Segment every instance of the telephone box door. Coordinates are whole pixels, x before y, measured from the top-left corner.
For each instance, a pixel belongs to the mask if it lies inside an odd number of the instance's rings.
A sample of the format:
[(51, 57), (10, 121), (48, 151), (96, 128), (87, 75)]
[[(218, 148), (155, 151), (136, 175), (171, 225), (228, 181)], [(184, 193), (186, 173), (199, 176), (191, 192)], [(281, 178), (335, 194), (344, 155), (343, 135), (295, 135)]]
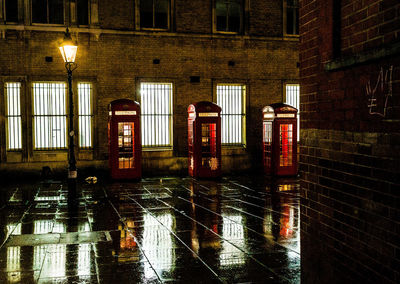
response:
[(221, 108), (217, 105), (211, 102), (207, 102), (206, 101), (195, 103), (190, 105), (188, 109), (188, 139), (189, 161), (189, 173), (191, 176), (209, 178), (220, 176), (221, 172), (221, 120), (220, 116)]
[(276, 141), (276, 161), (277, 166), (276, 173), (278, 175), (295, 175), (297, 172), (297, 124), (296, 120), (280, 120), (275, 122), (275, 133), (280, 136), (275, 137)]
[(141, 177), (141, 151), (140, 128), (140, 108), (138, 103), (130, 100), (123, 99), (114, 101), (110, 105), (109, 132), (109, 164), (112, 178), (119, 179), (133, 179)]

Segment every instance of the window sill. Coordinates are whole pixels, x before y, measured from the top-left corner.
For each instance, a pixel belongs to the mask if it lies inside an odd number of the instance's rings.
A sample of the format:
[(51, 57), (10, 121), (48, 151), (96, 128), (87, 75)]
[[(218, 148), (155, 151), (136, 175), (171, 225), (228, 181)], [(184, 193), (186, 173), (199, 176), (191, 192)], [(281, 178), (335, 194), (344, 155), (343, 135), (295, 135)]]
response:
[(370, 51), (366, 51), (356, 55), (346, 57), (342, 57), (331, 61), (325, 64), (324, 67), (325, 71), (334, 71), (347, 68), (380, 59), (398, 54), (400, 54), (400, 43), (397, 43), (390, 46), (377, 49)]

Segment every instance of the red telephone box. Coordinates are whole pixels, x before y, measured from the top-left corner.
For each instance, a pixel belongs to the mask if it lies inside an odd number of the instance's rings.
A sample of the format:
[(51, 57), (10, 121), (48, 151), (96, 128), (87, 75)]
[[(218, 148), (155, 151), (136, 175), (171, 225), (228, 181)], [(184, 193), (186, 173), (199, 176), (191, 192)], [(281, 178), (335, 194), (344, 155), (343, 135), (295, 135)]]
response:
[(109, 108), (109, 121), (108, 125), (109, 149), (109, 165), (112, 178), (119, 179), (133, 179), (141, 177), (141, 142), (140, 119), (140, 105), (134, 101), (126, 99), (119, 99), (110, 103)]
[(202, 101), (189, 105), (188, 110), (188, 136), (189, 166), (189, 175), (196, 177), (210, 178), (215, 177), (219, 177), (221, 174), (221, 119), (220, 115), (221, 111), (220, 107), (214, 103), (205, 101)]
[(277, 103), (263, 108), (263, 157), (264, 169), (266, 174), (282, 176), (295, 175), (297, 174), (298, 163), (297, 158), (297, 109), (289, 105), (281, 103)]

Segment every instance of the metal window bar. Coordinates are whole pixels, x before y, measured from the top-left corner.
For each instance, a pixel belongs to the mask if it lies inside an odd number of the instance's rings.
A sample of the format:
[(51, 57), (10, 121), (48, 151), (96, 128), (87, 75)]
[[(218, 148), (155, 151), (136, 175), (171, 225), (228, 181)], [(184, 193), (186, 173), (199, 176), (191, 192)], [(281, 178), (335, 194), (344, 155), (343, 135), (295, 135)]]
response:
[(17, 82), (11, 82), (5, 84), (5, 90), (7, 106), (6, 120), (7, 126), (7, 150), (22, 150), (22, 138), (21, 103), (21, 99), (20, 95), (21, 87), (21, 83)]
[(244, 145), (244, 138), (245, 112), (245, 85), (217, 85), (217, 104), (222, 108), (221, 115), (221, 125), (222, 141), (221, 141), (223, 145)]
[(142, 143), (143, 147), (172, 147), (172, 141), (172, 83), (141, 83), (140, 91), (142, 112), (141, 113)]
[(92, 106), (92, 87), (90, 83), (78, 83), (78, 113), (79, 135), (79, 148), (92, 148), (92, 123), (93, 119)]
[(286, 86), (286, 103), (294, 107), (298, 110), (297, 115), (297, 141), (301, 140), (300, 139), (300, 86), (297, 84), (289, 84), (287, 85)]
[(34, 101), (33, 110), (34, 132), (34, 148), (37, 150), (60, 149), (65, 149), (67, 144), (66, 142), (67, 138), (66, 134), (67, 130), (66, 119), (67, 121), (66, 108), (66, 83), (33, 83), (33, 103)]

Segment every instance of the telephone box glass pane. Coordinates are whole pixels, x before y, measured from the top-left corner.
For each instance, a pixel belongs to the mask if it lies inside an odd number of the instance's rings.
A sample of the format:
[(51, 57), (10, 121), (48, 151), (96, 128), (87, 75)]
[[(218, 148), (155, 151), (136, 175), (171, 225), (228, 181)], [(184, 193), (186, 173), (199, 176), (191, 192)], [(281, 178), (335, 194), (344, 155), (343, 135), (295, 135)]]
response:
[(118, 125), (118, 165), (119, 169), (123, 169), (134, 168), (134, 122), (119, 122)]
[(216, 147), (216, 124), (214, 123), (205, 123), (201, 125), (202, 135), (201, 137), (202, 165), (203, 168), (211, 168), (209, 169), (214, 170), (218, 169), (218, 163)]
[(263, 124), (263, 136), (264, 156), (264, 165), (268, 167), (271, 167), (271, 160), (272, 152), (271, 154), (272, 136), (272, 121), (264, 121)]
[(280, 166), (292, 166), (293, 154), (293, 125), (291, 124), (281, 124), (280, 127)]

